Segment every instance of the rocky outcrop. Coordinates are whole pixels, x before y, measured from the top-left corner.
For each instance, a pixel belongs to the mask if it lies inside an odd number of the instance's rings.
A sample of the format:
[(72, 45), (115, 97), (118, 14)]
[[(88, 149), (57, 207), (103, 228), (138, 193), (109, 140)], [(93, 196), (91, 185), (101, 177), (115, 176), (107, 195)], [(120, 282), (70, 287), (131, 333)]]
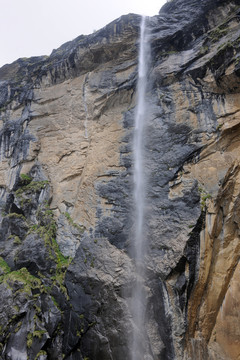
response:
[[(133, 166), (132, 145), (136, 96), (138, 43), (140, 16), (132, 14), (122, 17), (90, 36), (81, 36), (53, 51), (50, 57), (21, 59), (0, 69), (0, 212), (1, 340), (1, 359), (129, 360), (134, 324), (131, 313), (132, 288), (141, 280), (136, 273), (131, 250), (134, 223), (133, 208)], [(202, 0), (173, 0), (165, 4), (158, 15), (148, 19), (152, 55), (147, 97), (148, 107), (144, 142), (147, 197), (145, 228), (148, 246), (145, 262), (147, 276), (144, 288), (146, 303), (146, 327), (140, 331), (143, 347), (139, 352), (139, 359), (143, 358), (147, 347), (153, 359), (238, 359), (240, 355), (239, 340), (239, 222), (238, 218), (239, 194), (240, 52), (240, 0)]]

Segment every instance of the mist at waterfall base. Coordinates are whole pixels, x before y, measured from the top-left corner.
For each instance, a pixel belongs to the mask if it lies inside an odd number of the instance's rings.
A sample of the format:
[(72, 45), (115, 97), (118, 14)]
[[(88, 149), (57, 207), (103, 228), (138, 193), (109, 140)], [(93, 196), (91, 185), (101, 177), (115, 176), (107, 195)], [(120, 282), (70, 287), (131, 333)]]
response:
[(144, 284), (145, 278), (145, 273), (144, 258), (146, 254), (146, 235), (144, 229), (146, 181), (146, 177), (144, 173), (144, 130), (147, 112), (147, 96), (148, 74), (150, 59), (150, 48), (147, 27), (147, 18), (142, 16), (140, 31), (138, 65), (137, 101), (135, 112), (135, 122), (133, 148), (134, 160), (134, 214), (135, 224), (133, 240), (133, 255), (136, 266), (136, 281), (134, 286), (130, 305), (133, 322), (133, 331), (130, 348), (131, 352), (130, 356), (132, 360), (151, 360), (150, 351), (145, 328), (146, 296)]

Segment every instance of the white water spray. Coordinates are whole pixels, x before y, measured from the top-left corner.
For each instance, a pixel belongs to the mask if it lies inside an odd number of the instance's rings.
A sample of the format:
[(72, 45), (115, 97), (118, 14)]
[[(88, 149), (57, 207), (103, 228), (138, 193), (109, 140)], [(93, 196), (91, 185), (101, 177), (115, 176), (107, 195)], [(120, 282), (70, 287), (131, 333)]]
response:
[(145, 196), (146, 188), (144, 172), (144, 153), (143, 149), (144, 137), (144, 130), (147, 111), (147, 102), (146, 98), (147, 94), (148, 75), (150, 52), (150, 48), (146, 25), (146, 17), (142, 17), (141, 25), (140, 42), (138, 68), (137, 102), (135, 117), (134, 151), (134, 188), (135, 218), (135, 229), (133, 249), (133, 253), (136, 263), (136, 270), (137, 280), (134, 288), (131, 302), (131, 306), (134, 330), (133, 333), (131, 351), (131, 360), (153, 359), (148, 350), (146, 331), (144, 331), (145, 326), (146, 295), (144, 289), (144, 280), (145, 276), (144, 263), (144, 258), (146, 251), (146, 238), (144, 234)]

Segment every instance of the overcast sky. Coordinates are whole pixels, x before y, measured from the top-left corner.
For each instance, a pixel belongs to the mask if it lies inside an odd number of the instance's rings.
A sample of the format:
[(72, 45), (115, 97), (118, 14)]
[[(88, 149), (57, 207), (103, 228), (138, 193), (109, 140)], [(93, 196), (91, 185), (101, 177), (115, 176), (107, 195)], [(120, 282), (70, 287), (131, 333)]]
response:
[(120, 16), (129, 13), (134, 13), (152, 16), (156, 15), (166, 0), (120, 0), (116, 1), (112, 0), (0, 0), (0, 66), (12, 62), (20, 57), (26, 57), (42, 55), (49, 55), (53, 49), (58, 47), (65, 42), (73, 39), (82, 34), (88, 34), (99, 29)]

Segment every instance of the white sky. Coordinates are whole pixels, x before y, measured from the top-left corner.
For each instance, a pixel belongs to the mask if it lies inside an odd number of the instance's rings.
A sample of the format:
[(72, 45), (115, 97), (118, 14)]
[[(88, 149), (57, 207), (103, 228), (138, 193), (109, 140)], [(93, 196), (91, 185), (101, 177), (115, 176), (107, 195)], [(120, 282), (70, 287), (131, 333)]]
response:
[(49, 55), (54, 48), (56, 49), (65, 42), (73, 39), (82, 34), (88, 34), (101, 28), (120, 16), (130, 13), (142, 14), (151, 16), (156, 15), (166, 0), (66, 0), (0, 0), (0, 66), (14, 61), (20, 57), (26, 57), (42, 55)]

